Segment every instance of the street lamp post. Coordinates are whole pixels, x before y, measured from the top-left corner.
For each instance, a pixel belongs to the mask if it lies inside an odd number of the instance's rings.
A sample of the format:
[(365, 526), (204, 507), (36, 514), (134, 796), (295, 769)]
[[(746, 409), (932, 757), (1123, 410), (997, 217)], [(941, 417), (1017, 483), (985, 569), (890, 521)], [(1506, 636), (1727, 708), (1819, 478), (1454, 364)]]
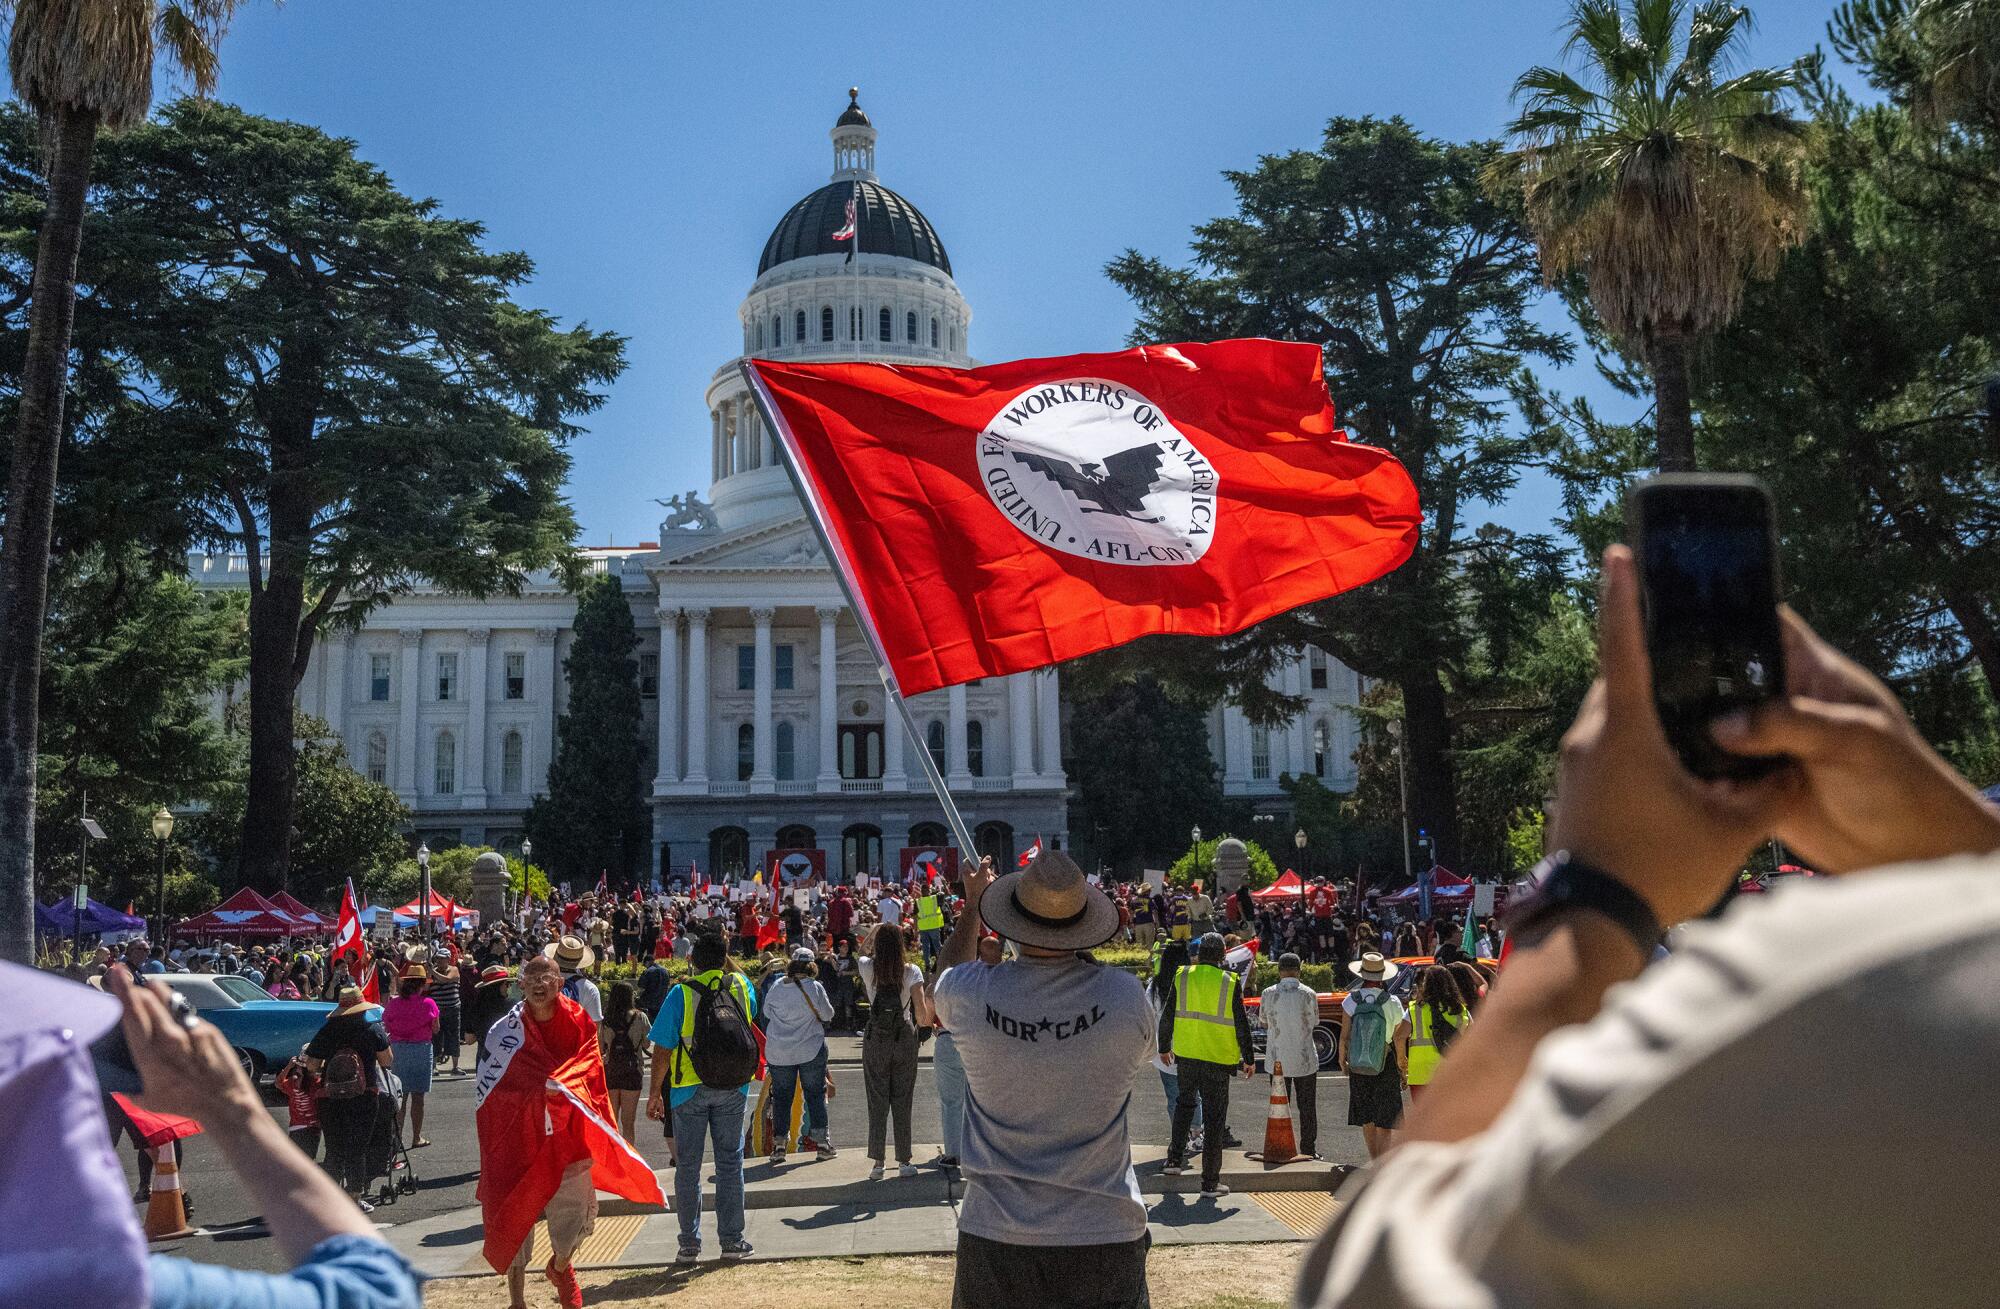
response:
[(158, 844), (158, 866), (155, 909), (157, 920), (155, 939), (163, 951), (167, 942), (167, 918), (164, 908), (164, 898), (167, 869), (167, 845), (175, 825), (175, 816), (163, 805), (154, 815), (151, 822), (151, 830)]
[(521, 907), (527, 894), (528, 879), (526, 873), (531, 864), (533, 844), (530, 838), (524, 837), (520, 843), (521, 858), (524, 868), (523, 886), (521, 891), (513, 894), (513, 905), (515, 916), (519, 916)]
[(429, 869), (431, 854), (426, 844), (421, 841), (415, 856), (420, 868), (420, 888), (419, 909), (423, 943), (428, 947), (432, 939), (431, 908), (432, 889)]
[(1302, 877), (1310, 878), (1310, 868), (1307, 855), (1308, 845), (1308, 835), (1302, 827), (1295, 832), (1294, 840), (1301, 866)]

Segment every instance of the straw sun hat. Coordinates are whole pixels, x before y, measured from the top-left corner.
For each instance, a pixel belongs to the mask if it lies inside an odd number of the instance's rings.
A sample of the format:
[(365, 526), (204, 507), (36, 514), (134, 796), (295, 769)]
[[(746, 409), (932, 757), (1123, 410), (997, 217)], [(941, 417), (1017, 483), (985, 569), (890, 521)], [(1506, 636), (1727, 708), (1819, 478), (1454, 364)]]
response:
[(1024, 870), (998, 877), (980, 898), (980, 914), (986, 926), (999, 935), (1024, 945), (1048, 950), (1079, 950), (1093, 948), (1111, 939), (1119, 929), (1119, 913), (1110, 898), (1099, 889), (1088, 884), (1080, 867), (1064, 851), (1044, 851)]

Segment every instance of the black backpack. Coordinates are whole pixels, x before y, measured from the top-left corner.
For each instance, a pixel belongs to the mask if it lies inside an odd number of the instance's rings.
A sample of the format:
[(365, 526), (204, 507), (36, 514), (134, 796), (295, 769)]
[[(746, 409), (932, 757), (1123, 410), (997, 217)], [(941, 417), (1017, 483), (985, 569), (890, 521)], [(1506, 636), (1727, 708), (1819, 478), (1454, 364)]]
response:
[(342, 1101), (357, 1098), (369, 1090), (366, 1068), (358, 1052), (350, 1046), (343, 1046), (335, 1051), (325, 1065), (322, 1094), (326, 1099)]
[(696, 1075), (705, 1087), (734, 1090), (757, 1079), (762, 1056), (756, 1033), (728, 976), (723, 976), (713, 988), (703, 988), (691, 982), (685, 984), (698, 995), (692, 1033), (687, 1042), (689, 1057)]

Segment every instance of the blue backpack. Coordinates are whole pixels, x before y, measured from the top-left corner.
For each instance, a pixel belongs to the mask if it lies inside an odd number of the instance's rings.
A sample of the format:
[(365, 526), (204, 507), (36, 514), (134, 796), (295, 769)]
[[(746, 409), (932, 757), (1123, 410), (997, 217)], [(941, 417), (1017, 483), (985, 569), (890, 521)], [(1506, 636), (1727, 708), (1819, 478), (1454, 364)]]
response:
[(1348, 1038), (1348, 1064), (1350, 1073), (1369, 1075), (1381, 1073), (1387, 1065), (1390, 1032), (1385, 1007), (1389, 998), (1385, 989), (1373, 988), (1356, 990), (1349, 997), (1355, 1005), (1355, 1013), (1349, 1018), (1352, 1025)]

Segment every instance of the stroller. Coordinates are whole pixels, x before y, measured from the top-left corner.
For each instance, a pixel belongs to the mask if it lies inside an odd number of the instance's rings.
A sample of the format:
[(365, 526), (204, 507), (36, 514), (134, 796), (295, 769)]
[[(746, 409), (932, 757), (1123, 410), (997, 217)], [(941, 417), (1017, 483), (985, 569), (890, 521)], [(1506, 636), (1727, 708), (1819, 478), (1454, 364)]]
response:
[(412, 1167), (408, 1151), (402, 1139), (399, 1123), (404, 1096), (403, 1083), (390, 1069), (380, 1069), (382, 1092), (376, 1097), (377, 1119), (371, 1136), (366, 1160), (370, 1176), (383, 1178), (377, 1201), (378, 1205), (392, 1205), (402, 1195), (414, 1195), (419, 1181)]

